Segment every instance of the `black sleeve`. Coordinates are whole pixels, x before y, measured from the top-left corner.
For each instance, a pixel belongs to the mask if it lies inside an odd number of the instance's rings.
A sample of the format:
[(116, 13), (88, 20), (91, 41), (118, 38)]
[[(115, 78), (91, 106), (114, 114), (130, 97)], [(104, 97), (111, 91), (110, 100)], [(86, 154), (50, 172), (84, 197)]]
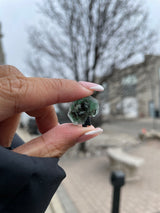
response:
[(4, 148), (0, 146), (0, 212), (3, 213), (44, 213), (53, 195), (57, 189), (59, 185), (65, 176), (65, 172), (62, 168), (58, 166), (58, 158), (49, 158), (31, 157), (13, 152)]
[(21, 138), (20, 138), (18, 134), (15, 134), (13, 139), (12, 142), (12, 146), (11, 144), (12, 149), (13, 149), (25, 143), (24, 142)]

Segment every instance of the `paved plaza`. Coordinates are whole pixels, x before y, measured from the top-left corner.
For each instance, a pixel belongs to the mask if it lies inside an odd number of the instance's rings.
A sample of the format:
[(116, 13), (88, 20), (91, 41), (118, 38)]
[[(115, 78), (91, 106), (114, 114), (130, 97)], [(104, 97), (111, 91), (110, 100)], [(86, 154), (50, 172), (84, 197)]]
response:
[(112, 193), (112, 187), (110, 183), (110, 179), (109, 160), (106, 153), (106, 149), (111, 146), (113, 147), (118, 146), (127, 147), (127, 153), (144, 159), (145, 163), (139, 169), (137, 173), (140, 179), (136, 181), (127, 181), (121, 192), (121, 203), (120, 207), (121, 213), (160, 213), (160, 141), (152, 140), (141, 143), (139, 143), (138, 138), (133, 135), (123, 131), (117, 127), (115, 132), (112, 126), (104, 128), (104, 134), (86, 143), (89, 151), (86, 155), (79, 155), (77, 152), (77, 147), (72, 149), (62, 157), (59, 164), (63, 167), (67, 175), (60, 187), (53, 198), (51, 203), (46, 212), (47, 213), (111, 213)]
[[(109, 163), (107, 158), (104, 154), (101, 156), (97, 156), (84, 158), (80, 157), (80, 158), (65, 159), (61, 161), (61, 165), (65, 170), (67, 174), (67, 178), (63, 182), (63, 187), (77, 211), (75, 212), (84, 213), (107, 213), (111, 212), (112, 187), (109, 180), (110, 174), (108, 169)], [(121, 213), (156, 213), (160, 212), (160, 145), (160, 141), (151, 141), (142, 144), (137, 147), (130, 150), (130, 154), (133, 154), (140, 157), (144, 158), (145, 163), (140, 169), (141, 180), (136, 181), (128, 181), (122, 189), (121, 198)], [(65, 197), (61, 196), (62, 201), (61, 201), (64, 208), (64, 212), (68, 213), (72, 213), (71, 211), (67, 211), (67, 209), (65, 206)]]

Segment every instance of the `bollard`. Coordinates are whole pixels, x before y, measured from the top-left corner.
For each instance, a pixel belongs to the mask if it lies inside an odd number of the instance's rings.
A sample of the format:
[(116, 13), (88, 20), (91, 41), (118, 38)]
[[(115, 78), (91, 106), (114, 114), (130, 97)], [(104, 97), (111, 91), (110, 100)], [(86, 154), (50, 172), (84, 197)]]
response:
[(125, 174), (121, 171), (113, 171), (111, 175), (111, 182), (113, 186), (113, 193), (112, 208), (112, 212), (110, 213), (119, 213), (119, 209), (120, 197), (120, 191), (121, 187), (125, 184)]

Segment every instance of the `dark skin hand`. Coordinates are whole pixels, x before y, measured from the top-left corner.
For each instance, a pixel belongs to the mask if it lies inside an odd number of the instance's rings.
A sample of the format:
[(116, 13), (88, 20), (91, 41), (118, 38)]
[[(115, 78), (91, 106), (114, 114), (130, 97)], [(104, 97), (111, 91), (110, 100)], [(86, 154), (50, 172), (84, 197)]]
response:
[(81, 98), (92, 95), (94, 91), (102, 91), (103, 89), (101, 86), (93, 83), (85, 82), (78, 82), (70, 80), (62, 79), (33, 78), (26, 78), (19, 70), (12, 66), (6, 65), (1, 65), (0, 68), (0, 139), (0, 145), (6, 147), (10, 146), (20, 120), (20, 116), (21, 112), (25, 112), (29, 115), (35, 117), (39, 130), (42, 135), (13, 150), (15, 152), (31, 156), (44, 157), (59, 157), (65, 153), (68, 149), (78, 142), (82, 142), (94, 137), (101, 133), (102, 129), (91, 126), (87, 127), (83, 127), (79, 125), (67, 124), (59, 125), (57, 117), (53, 105), (54, 104), (74, 101)]

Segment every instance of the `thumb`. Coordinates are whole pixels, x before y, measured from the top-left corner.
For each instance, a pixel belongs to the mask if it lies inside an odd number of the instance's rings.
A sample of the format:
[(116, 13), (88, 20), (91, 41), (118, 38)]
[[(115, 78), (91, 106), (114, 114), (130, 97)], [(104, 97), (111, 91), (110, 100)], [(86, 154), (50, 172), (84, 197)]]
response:
[(103, 130), (100, 128), (95, 128), (92, 126), (86, 127), (78, 126), (71, 124), (61, 124), (63, 125), (59, 125), (54, 128), (53, 128), (39, 137), (36, 138), (25, 144), (20, 146), (13, 150), (13, 151), (31, 156), (40, 157), (59, 157), (63, 155), (68, 149), (74, 145), (79, 142), (83, 142), (92, 138), (100, 134)]

